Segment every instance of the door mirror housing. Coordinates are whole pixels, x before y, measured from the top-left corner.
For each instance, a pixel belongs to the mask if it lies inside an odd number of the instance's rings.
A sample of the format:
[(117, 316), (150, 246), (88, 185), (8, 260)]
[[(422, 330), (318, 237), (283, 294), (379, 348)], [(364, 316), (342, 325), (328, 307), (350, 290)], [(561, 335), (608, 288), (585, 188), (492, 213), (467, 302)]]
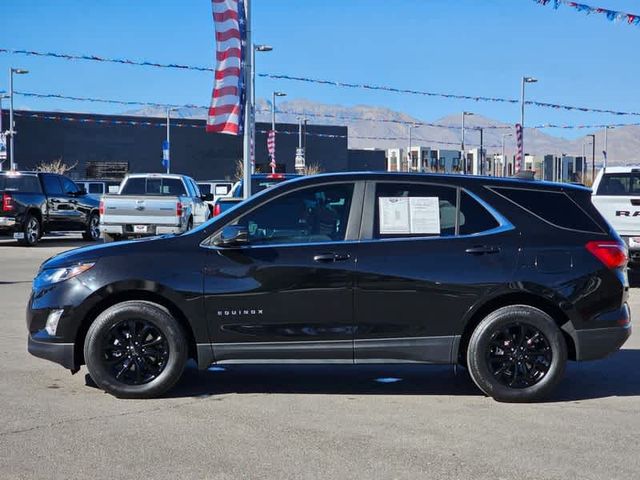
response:
[(79, 187), (79, 189), (72, 195), (78, 197), (87, 195), (87, 192), (85, 188), (83, 187)]
[(233, 225), (235, 226), (225, 226), (220, 233), (214, 240), (214, 245), (220, 247), (229, 247), (240, 246), (248, 244), (248, 229), (244, 226)]

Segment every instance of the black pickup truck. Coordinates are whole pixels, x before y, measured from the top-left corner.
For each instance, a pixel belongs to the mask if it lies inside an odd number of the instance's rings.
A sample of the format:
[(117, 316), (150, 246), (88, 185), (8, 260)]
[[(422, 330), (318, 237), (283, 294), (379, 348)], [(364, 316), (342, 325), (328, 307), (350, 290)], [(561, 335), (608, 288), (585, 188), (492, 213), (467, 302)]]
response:
[(30, 172), (0, 172), (0, 235), (12, 235), (21, 245), (32, 246), (36, 245), (45, 232), (59, 231), (82, 232), (85, 240), (96, 240), (100, 238), (99, 223), (99, 201), (89, 196), (83, 188), (79, 187), (70, 179), (62, 175), (50, 173)]

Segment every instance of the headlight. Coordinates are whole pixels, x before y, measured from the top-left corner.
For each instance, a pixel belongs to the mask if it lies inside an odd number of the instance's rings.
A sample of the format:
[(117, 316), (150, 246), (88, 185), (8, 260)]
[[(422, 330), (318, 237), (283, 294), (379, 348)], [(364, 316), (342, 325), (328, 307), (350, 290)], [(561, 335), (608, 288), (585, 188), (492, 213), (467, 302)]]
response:
[(46, 269), (39, 273), (33, 282), (33, 287), (37, 289), (64, 281), (77, 276), (93, 267), (96, 263), (84, 263), (67, 267), (52, 269)]

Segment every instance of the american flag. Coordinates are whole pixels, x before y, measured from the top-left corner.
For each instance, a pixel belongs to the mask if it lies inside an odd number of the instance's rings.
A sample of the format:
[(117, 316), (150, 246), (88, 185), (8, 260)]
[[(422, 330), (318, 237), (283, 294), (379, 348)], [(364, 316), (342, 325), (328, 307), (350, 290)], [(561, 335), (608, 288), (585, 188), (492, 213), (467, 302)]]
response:
[(245, 90), (244, 79), (244, 57), (246, 37), (246, 21), (243, 0), (212, 0), (213, 17), (214, 21), (216, 42), (216, 57), (217, 61), (211, 105), (209, 109), (206, 128), (207, 132), (227, 133), (237, 135), (242, 133)]
[(515, 162), (515, 173), (521, 172), (522, 162), (524, 158), (523, 145), (523, 133), (521, 124), (516, 124), (515, 129), (516, 127), (516, 136), (517, 150)]
[(275, 173), (276, 163), (275, 156), (276, 138), (275, 140), (276, 134), (275, 130), (269, 130), (267, 140), (267, 145), (268, 153), (271, 159), (270, 166), (272, 170), (272, 173)]

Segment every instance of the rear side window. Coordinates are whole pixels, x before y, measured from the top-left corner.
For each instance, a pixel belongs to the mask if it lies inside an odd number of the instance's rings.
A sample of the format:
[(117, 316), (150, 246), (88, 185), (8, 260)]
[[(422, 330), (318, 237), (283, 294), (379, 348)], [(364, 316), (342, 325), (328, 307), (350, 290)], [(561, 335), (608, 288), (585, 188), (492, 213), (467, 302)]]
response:
[(374, 225), (374, 238), (403, 238), (433, 236), (450, 236), (455, 235), (457, 205), (457, 188), (435, 185), (419, 184), (377, 183), (376, 194)]
[(597, 190), (596, 195), (619, 196), (640, 195), (640, 172), (630, 172), (626, 173), (605, 173), (602, 178)]
[(211, 186), (210, 184), (200, 183), (198, 185), (200, 191), (203, 195), (207, 195), (211, 193)]
[(493, 188), (493, 190), (534, 215), (554, 225), (563, 228), (591, 232), (601, 232), (602, 230), (593, 219), (568, 196), (563, 192), (539, 190), (510, 188)]
[(62, 186), (60, 180), (57, 176), (51, 175), (44, 175), (43, 179), (45, 191), (48, 195), (60, 195), (63, 193)]
[(89, 183), (88, 186), (88, 193), (95, 194), (99, 194), (103, 193), (103, 185), (99, 183)]
[(40, 183), (37, 176), (33, 175), (0, 175), (0, 191), (5, 191), (9, 192), (11, 191), (25, 193), (41, 193)]
[(464, 191), (461, 191), (460, 210), (459, 235), (466, 235), (474, 234), (490, 230), (499, 227), (499, 224), (495, 217), (483, 206), (470, 195)]

